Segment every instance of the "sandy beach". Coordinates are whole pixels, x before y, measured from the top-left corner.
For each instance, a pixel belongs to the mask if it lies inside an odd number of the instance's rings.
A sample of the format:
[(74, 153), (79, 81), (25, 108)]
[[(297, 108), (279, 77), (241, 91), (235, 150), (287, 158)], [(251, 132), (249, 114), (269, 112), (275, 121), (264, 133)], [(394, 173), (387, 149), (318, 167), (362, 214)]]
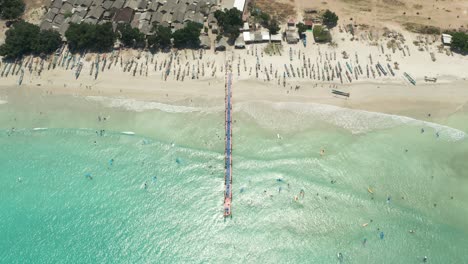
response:
[[(468, 98), (468, 71), (468, 58), (439, 49), (440, 40), (430, 37), (420, 44), (420, 51), (412, 42), (422, 38), (408, 32), (404, 34), (405, 43), (393, 50), (385, 45), (391, 38), (381, 37), (373, 40), (365, 39), (366, 32), (359, 32), (363, 38), (351, 42), (349, 33), (339, 31), (339, 26), (333, 30), (336, 47), (311, 43), (305, 47), (301, 44), (283, 46), (282, 51), (270, 56), (264, 50), (267, 44), (247, 46), (245, 50), (230, 50), (226, 52), (215, 52), (210, 50), (196, 51), (187, 50), (181, 51), (176, 55), (172, 53), (159, 53), (154, 55), (132, 51), (124, 51), (115, 56), (116, 61), (107, 63), (104, 68), (102, 57), (98, 76), (94, 68), (97, 54), (87, 54), (83, 60), (83, 66), (79, 79), (75, 77), (76, 69), (71, 69), (70, 60), (49, 70), (44, 69), (39, 77), (37, 63), (25, 71), (22, 84), (18, 87), (19, 67), (15, 75), (4, 76), (0, 85), (3, 94), (7, 95), (10, 89), (22, 89), (24, 93), (34, 90), (40, 90), (45, 95), (103, 96), (103, 97), (132, 99), (186, 105), (222, 105), (224, 101), (224, 80), (226, 72), (225, 63), (231, 66), (234, 82), (234, 101), (304, 102), (326, 104), (350, 108), (421, 117), (429, 113), (442, 116), (466, 109)], [(388, 66), (392, 65), (395, 75), (377, 76), (378, 70), (373, 66), (378, 62), (388, 70)], [(350, 94), (349, 98), (340, 97), (331, 93), (333, 88)], [(403, 75), (405, 71), (418, 82), (413, 86)], [(438, 79), (435, 83), (423, 81), (426, 76)], [(348, 61), (356, 72), (349, 76), (344, 75), (349, 73)], [(341, 80), (337, 78), (339, 72), (337, 65), (343, 68)], [(137, 67), (124, 72), (130, 62)], [(371, 67), (372, 74), (366, 75), (366, 67)], [(344, 58), (343, 52), (346, 52), (348, 59)], [(435, 61), (431, 57), (430, 53), (434, 53)], [(357, 76), (359, 66), (362, 73)], [(313, 39), (308, 31), (308, 39)], [(393, 68), (396, 62), (399, 69)], [(170, 58), (174, 60), (169, 67)], [(165, 76), (168, 68), (170, 74)], [(5, 63), (1, 69), (7, 68)]]

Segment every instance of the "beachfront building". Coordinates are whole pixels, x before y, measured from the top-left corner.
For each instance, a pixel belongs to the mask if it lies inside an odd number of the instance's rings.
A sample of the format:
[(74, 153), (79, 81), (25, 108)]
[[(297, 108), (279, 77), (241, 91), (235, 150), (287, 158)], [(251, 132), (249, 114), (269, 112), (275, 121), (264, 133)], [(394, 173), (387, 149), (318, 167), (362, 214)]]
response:
[(296, 30), (289, 29), (284, 32), (284, 37), (287, 43), (290, 44), (294, 44), (298, 43), (300, 38), (298, 33), (297, 30)]
[(137, 28), (146, 35), (152, 34), (152, 27), (159, 25), (170, 27), (173, 31), (183, 28), (188, 21), (195, 22), (204, 25), (206, 21), (215, 33), (217, 30), (217, 21), (214, 16), (214, 12), (219, 9), (218, 0), (63, 0), (53, 0), (40, 25), (40, 29), (53, 29), (58, 31), (63, 37), (70, 23), (81, 23), (100, 24), (108, 22), (112, 22), (114, 31), (119, 23), (130, 23), (132, 27)]
[(210, 36), (205, 35), (201, 35), (200, 38), (200, 48), (205, 49), (211, 49), (211, 41), (209, 37)]
[(447, 45), (447, 46), (451, 45), (452, 40), (452, 36), (448, 34), (442, 34), (441, 37), (443, 45)]
[(225, 51), (227, 46), (228, 46), (228, 45), (227, 41), (225, 37), (221, 37), (223, 38), (220, 38), (217, 42), (215, 46), (215, 50), (218, 51)]
[(245, 48), (245, 44), (246, 44), (243, 38), (243, 35), (239, 35), (239, 37), (235, 40), (235, 44), (234, 45), (236, 49), (243, 49)]

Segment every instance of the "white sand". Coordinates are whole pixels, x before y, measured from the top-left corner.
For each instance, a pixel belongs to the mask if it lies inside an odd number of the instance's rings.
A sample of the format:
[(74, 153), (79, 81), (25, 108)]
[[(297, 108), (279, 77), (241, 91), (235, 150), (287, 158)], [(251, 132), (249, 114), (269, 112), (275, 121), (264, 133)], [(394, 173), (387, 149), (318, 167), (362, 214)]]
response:
[[(100, 73), (96, 80), (90, 75), (91, 59), (85, 63), (79, 79), (75, 80), (74, 71), (58, 67), (54, 70), (44, 71), (40, 78), (35, 71), (31, 74), (26, 70), (22, 86), (17, 88), (18, 76), (1, 77), (0, 90), (7, 94), (9, 89), (24, 89), (24, 93), (31, 89), (41, 89), (45, 95), (66, 94), (82, 96), (97, 96), (131, 98), (140, 100), (191, 105), (222, 105), (224, 101), (224, 73), (221, 69), (226, 61), (231, 61), (232, 71), (234, 78), (234, 102), (263, 100), (278, 102), (313, 102), (388, 113), (403, 113), (418, 117), (429, 111), (434, 115), (444, 115), (461, 110), (468, 100), (468, 58), (456, 54), (449, 56), (444, 53), (438, 53), (436, 43), (428, 46), (428, 51), (418, 51), (411, 41), (416, 37), (410, 34), (405, 35), (412, 56), (405, 56), (398, 50), (394, 53), (385, 47), (388, 40), (382, 39), (380, 41), (385, 48), (385, 54), (381, 53), (380, 45), (372, 46), (366, 41), (349, 41), (350, 35), (345, 33), (339, 33), (337, 28), (333, 34), (338, 47), (334, 48), (327, 45), (313, 44), (309, 35), (309, 45), (305, 48), (301, 43), (296, 45), (284, 45), (282, 55), (270, 56), (261, 53), (265, 45), (251, 45), (245, 50), (234, 50), (217, 54), (207, 50), (200, 61), (198, 51), (194, 52), (196, 59), (192, 59), (192, 51), (181, 51), (178, 64), (176, 59), (167, 80), (163, 80), (164, 69), (159, 66), (164, 60), (169, 61), (169, 54), (156, 54), (153, 61), (158, 63), (156, 72), (150, 58), (140, 76), (140, 65), (147, 63), (144, 56), (138, 60), (138, 69), (135, 76), (130, 72), (123, 72), (120, 62), (109, 70)], [(302, 78), (286, 78), (287, 84), (283, 87), (284, 64), (292, 64), (295, 69), (303, 66), (302, 55), (322, 69), (325, 61), (325, 53), (331, 58), (336, 52), (336, 61), (329, 60), (333, 66), (340, 60), (342, 68), (346, 68), (345, 60), (356, 66), (355, 53), (365, 74), (351, 83), (345, 80), (342, 85), (338, 78), (333, 81), (318, 81), (306, 76)], [(395, 70), (396, 76), (377, 77), (376, 79), (366, 77), (366, 67), (369, 62), (369, 53), (373, 58), (374, 68), (378, 61), (384, 65), (398, 62), (401, 70)], [(350, 99), (339, 98), (330, 93), (333, 87), (351, 93)], [(198, 80), (191, 80), (192, 68), (196, 72), (200, 64), (205, 64), (205, 77), (200, 72)], [(189, 71), (183, 82), (175, 80), (178, 68)], [(411, 85), (403, 76), (403, 72), (407, 72), (417, 80), (417, 86)], [(424, 83), (423, 76), (438, 77), (437, 84)], [(257, 58), (254, 54), (256, 48), (260, 65), (259, 78), (254, 77)], [(270, 71), (270, 63), (272, 68), (271, 81), (266, 82), (265, 67)], [(138, 53), (134, 52), (123, 56), (123, 64)], [(341, 51), (347, 51), (350, 59), (344, 60), (341, 55)], [(433, 50), (437, 60), (433, 62), (429, 54)], [(293, 49), (293, 62), (289, 58), (289, 48)], [(275, 70), (281, 78), (280, 82), (274, 78)], [(238, 77), (237, 66), (240, 62), (240, 74)], [(215, 76), (211, 76), (215, 67), (217, 70)], [(386, 55), (390, 55), (391, 61), (387, 61)], [(301, 87), (297, 90), (293, 89), (297, 85)], [(244, 58), (247, 70), (244, 69)], [(248, 75), (251, 67), (252, 74)], [(301, 52), (300, 59), (297, 52)]]

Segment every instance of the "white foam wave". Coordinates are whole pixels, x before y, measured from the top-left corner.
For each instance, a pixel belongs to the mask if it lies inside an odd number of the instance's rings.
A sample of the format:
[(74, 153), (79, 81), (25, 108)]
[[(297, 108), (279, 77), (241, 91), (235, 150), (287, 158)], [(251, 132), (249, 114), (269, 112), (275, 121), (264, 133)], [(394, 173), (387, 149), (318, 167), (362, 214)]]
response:
[[(272, 112), (267, 113), (262, 109), (262, 105), (282, 113), (291, 113), (297, 118), (301, 118), (297, 122), (303, 122), (310, 118), (332, 124), (345, 129), (355, 134), (365, 133), (375, 130), (392, 128), (403, 125), (409, 125), (423, 127), (428, 127), (433, 129), (439, 133), (441, 137), (446, 137), (451, 140), (459, 140), (466, 137), (466, 133), (457, 129), (447, 126), (403, 116), (374, 112), (344, 108), (336, 106), (320, 104), (310, 103), (282, 102), (276, 103), (268, 102), (242, 103), (238, 105), (238, 109), (257, 119), (271, 119)], [(265, 118), (267, 114), (270, 118)], [(274, 123), (278, 123), (277, 119)]]
[(133, 99), (112, 98), (99, 96), (89, 96), (85, 98), (88, 100), (99, 102), (103, 104), (107, 107), (118, 108), (122, 108), (131, 111), (141, 112), (149, 110), (159, 110), (170, 113), (182, 113), (199, 112), (203, 111), (203, 108), (196, 107), (184, 106), (173, 105), (156, 102), (144, 101), (140, 101)]

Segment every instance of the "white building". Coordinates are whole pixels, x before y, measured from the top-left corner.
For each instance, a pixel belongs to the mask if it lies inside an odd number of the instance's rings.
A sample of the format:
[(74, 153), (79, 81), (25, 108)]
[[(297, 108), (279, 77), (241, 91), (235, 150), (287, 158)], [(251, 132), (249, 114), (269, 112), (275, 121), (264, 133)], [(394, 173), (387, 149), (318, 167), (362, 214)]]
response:
[(445, 45), (450, 45), (452, 41), (452, 36), (448, 34), (442, 34), (442, 43)]

